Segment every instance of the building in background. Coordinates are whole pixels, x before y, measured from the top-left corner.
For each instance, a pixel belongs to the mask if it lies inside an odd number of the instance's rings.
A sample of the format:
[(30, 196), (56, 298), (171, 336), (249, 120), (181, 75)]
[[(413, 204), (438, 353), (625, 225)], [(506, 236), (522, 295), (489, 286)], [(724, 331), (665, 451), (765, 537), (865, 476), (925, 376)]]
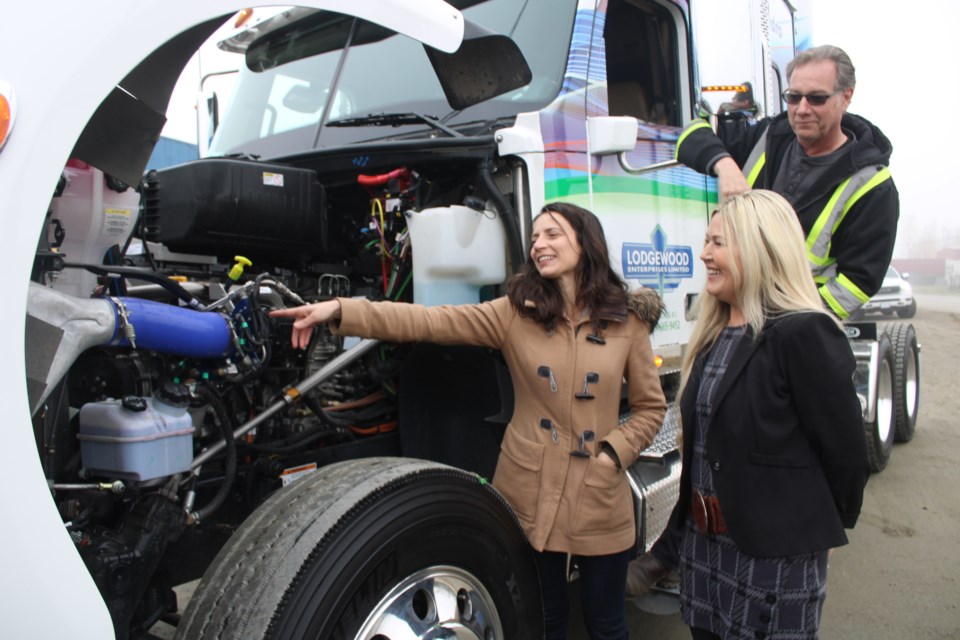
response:
[(147, 170), (156, 169), (160, 169), (198, 159), (199, 158), (198, 145), (194, 143), (186, 142), (163, 136), (161, 136), (147, 164)]

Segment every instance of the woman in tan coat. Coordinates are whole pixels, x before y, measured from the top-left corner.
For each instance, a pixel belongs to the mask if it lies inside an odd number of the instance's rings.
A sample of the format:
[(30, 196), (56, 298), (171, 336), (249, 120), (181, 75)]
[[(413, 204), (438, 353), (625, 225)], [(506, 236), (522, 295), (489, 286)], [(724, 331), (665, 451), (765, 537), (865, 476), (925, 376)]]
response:
[[(575, 556), (580, 570), (582, 608), (591, 639), (627, 639), (624, 605), (626, 569), (635, 541), (635, 516), (625, 470), (650, 443), (661, 426), (666, 404), (660, 386), (649, 338), (663, 308), (659, 297), (648, 288), (629, 295), (624, 281), (611, 269), (606, 242), (599, 220), (589, 211), (566, 202), (545, 205), (534, 221), (529, 259), (509, 284), (506, 296), (483, 304), (433, 307), (342, 298), (271, 313), (274, 317), (294, 317), (292, 341), (295, 347), (306, 348), (315, 325), (338, 320), (337, 333), (400, 342), (422, 341), (443, 344), (468, 344), (500, 349), (510, 370), (515, 394), (515, 410), (504, 437), (493, 483), (516, 513), (537, 556), (542, 586), (548, 639), (565, 638), (569, 611), (566, 580), (567, 554)], [(630, 419), (618, 424), (622, 386), (626, 380)]]

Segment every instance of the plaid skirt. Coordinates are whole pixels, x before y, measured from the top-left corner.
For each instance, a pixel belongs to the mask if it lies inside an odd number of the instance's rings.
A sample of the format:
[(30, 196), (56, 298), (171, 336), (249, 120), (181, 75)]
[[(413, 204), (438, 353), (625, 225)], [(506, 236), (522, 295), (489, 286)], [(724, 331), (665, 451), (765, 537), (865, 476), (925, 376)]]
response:
[(828, 555), (826, 551), (788, 557), (757, 559), (742, 553), (727, 534), (701, 534), (695, 527), (692, 518), (687, 518), (680, 557), (681, 595), (681, 612), (684, 623), (713, 633), (724, 639), (816, 640), (826, 593), (827, 565)]

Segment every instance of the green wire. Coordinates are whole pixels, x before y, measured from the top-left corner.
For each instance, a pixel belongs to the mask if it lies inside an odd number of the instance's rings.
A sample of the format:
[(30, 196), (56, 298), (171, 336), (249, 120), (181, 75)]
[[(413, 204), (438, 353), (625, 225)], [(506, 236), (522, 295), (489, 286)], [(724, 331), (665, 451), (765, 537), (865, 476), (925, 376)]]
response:
[(395, 301), (400, 299), (401, 296), (412, 278), (412, 273), (413, 272), (409, 273), (401, 286), (400, 290), (399, 290), (394, 298)]

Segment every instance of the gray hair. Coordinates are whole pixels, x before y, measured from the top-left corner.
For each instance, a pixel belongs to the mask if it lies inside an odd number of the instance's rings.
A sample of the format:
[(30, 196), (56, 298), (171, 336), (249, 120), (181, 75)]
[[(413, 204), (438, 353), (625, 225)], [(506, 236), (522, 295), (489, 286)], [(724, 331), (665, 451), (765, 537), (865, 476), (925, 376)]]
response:
[(788, 82), (795, 68), (814, 62), (822, 60), (832, 60), (835, 64), (837, 76), (835, 91), (843, 91), (849, 88), (855, 88), (856, 82), (855, 69), (849, 55), (843, 50), (838, 47), (830, 45), (823, 45), (800, 52), (787, 66), (786, 73)]

